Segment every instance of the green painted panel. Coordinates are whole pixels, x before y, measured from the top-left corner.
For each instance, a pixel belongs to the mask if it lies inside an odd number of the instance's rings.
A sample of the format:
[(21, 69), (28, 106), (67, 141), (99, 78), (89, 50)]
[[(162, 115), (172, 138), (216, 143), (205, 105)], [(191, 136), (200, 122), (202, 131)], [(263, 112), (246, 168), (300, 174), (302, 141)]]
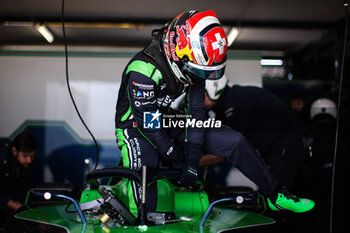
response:
[[(272, 219), (259, 214), (253, 213), (246, 211), (215, 207), (209, 217), (204, 227), (201, 228), (199, 225), (201, 218), (195, 219), (157, 226), (149, 226), (146, 231), (150, 232), (167, 233), (181, 233), (185, 232), (194, 233), (214, 233), (226, 229), (230, 229), (263, 225), (275, 223)], [(121, 226), (105, 225), (95, 220), (92, 220), (91, 217), (87, 216), (88, 223), (85, 229), (83, 228), (83, 224), (79, 223), (77, 214), (64, 212), (66, 205), (58, 205), (60, 206), (43, 207), (25, 211), (16, 215), (19, 218), (37, 221), (63, 227), (67, 229), (71, 232), (98, 233), (125, 233), (142, 232), (137, 226)]]

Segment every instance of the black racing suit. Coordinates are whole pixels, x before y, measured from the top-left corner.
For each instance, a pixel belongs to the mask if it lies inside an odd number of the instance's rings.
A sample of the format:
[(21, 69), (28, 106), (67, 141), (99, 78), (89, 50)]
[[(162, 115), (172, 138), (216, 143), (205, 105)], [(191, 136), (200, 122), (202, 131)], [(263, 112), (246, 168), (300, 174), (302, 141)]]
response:
[(262, 88), (250, 86), (236, 86), (226, 88), (220, 97), (214, 109), (217, 118), (223, 121), (223, 123), (233, 129), (242, 133), (256, 149), (258, 149), (263, 158), (266, 159), (274, 173), (280, 179), (279, 183), (291, 189), (298, 174), (303, 166), (306, 158), (301, 138), (303, 131), (302, 124), (286, 104), (283, 103), (279, 98), (268, 91)]
[[(241, 134), (226, 127), (214, 128), (164, 128), (148, 129), (151, 123), (159, 126), (157, 121), (151, 121), (157, 119), (157, 115), (147, 119), (145, 115), (160, 113), (164, 115), (173, 113), (170, 105), (173, 100), (185, 92), (187, 102), (186, 107), (188, 116), (200, 120), (206, 120), (204, 100), (204, 83), (195, 85), (185, 85), (177, 80), (171, 73), (160, 49), (159, 41), (154, 41), (147, 48), (134, 56), (128, 64), (123, 73), (116, 110), (116, 132), (118, 144), (121, 151), (123, 166), (138, 170), (143, 165), (154, 167), (159, 166), (159, 161), (163, 160), (178, 163), (184, 163), (183, 167), (190, 166), (197, 167), (202, 153), (218, 155), (232, 161), (244, 174), (258, 185), (264, 193), (273, 193), (278, 183), (271, 172), (256, 155), (255, 151)], [(140, 191), (137, 185), (130, 181), (128, 185), (129, 195), (129, 208), (133, 214), (137, 215), (137, 208), (140, 197)], [(149, 211), (156, 211), (157, 203), (157, 189), (156, 184), (150, 186), (147, 191)]]

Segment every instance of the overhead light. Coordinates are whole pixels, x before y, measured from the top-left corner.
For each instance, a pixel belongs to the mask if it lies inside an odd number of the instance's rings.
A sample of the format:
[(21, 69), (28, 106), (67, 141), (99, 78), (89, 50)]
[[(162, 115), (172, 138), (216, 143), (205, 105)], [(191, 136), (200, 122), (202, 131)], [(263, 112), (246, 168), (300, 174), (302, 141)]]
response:
[(261, 59), (260, 62), (261, 65), (264, 66), (281, 66), (283, 65), (283, 61), (280, 59)]
[(34, 25), (36, 30), (41, 33), (42, 36), (46, 39), (48, 43), (52, 43), (54, 41), (54, 37), (52, 33), (47, 29), (45, 25), (39, 24), (38, 23)]
[(238, 28), (234, 27), (232, 27), (227, 36), (228, 43), (228, 47), (231, 46), (237, 37), (239, 33), (239, 32)]

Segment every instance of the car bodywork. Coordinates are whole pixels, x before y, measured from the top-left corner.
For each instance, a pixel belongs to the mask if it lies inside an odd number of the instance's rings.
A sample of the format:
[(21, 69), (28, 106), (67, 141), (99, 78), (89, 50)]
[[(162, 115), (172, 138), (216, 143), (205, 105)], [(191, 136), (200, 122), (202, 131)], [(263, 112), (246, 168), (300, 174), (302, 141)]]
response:
[[(261, 214), (227, 205), (228, 202), (243, 203), (250, 198), (243, 195), (237, 195), (222, 199), (209, 203), (208, 194), (201, 190), (190, 190), (175, 186), (169, 180), (173, 173), (164, 170), (153, 172), (148, 175), (148, 179), (144, 178), (138, 172), (123, 168), (112, 168), (93, 171), (86, 177), (90, 183), (90, 187), (86, 189), (81, 193), (80, 200), (76, 201), (68, 196), (69, 202), (75, 202), (76, 206), (65, 203), (39, 207), (30, 209), (17, 214), (16, 219), (27, 224), (28, 222), (35, 223), (33, 227), (39, 232), (72, 232), (97, 233), (138, 232), (142, 231), (157, 232), (179, 232), (199, 232), (204, 233), (225, 232), (245, 228), (257, 228), (273, 224), (274, 220)], [(142, 214), (144, 206), (139, 206), (140, 214), (132, 220), (127, 220), (128, 216), (111, 202), (111, 199), (115, 200), (128, 212), (127, 196), (125, 189), (125, 179), (123, 179), (115, 185), (101, 185), (91, 182), (97, 179), (116, 176), (135, 180), (142, 185), (146, 185), (152, 182), (158, 182), (158, 194), (157, 209), (156, 213), (148, 213)], [(80, 209), (84, 203), (96, 202), (102, 205), (96, 209)], [(100, 217), (107, 213), (112, 216), (115, 212), (115, 217), (105, 221)], [(101, 190), (109, 192), (111, 197), (105, 197)], [(44, 196), (44, 191), (39, 192), (34, 190), (33, 193)], [(67, 196), (56, 194), (56, 198)], [(113, 205), (108, 205), (109, 201)]]

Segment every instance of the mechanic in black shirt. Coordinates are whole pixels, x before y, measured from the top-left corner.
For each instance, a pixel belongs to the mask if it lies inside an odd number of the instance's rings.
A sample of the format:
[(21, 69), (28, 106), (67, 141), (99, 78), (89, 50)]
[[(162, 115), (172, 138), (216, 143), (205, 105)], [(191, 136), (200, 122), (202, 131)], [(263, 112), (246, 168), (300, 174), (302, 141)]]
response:
[(303, 165), (306, 158), (306, 154), (304, 150), (302, 138), (303, 128), (302, 124), (289, 107), (285, 104), (276, 96), (267, 90), (262, 88), (251, 86), (243, 86), (235, 85), (231, 87), (227, 85), (228, 81), (225, 75), (222, 79), (216, 81), (206, 80), (206, 108), (214, 111), (216, 115), (216, 119), (222, 120), (223, 124), (243, 134), (248, 140), (258, 151), (261, 156), (267, 161), (275, 175), (279, 178), (280, 183), (287, 187), (291, 191), (295, 180)]
[(34, 136), (25, 131), (17, 136), (11, 143), (9, 140), (2, 140), (0, 147), (1, 148), (0, 155), (0, 212), (1, 220), (5, 221), (13, 216), (13, 214), (23, 206), (27, 192), (31, 188), (33, 169), (33, 164), (36, 152), (37, 152), (38, 146), (37, 142)]

